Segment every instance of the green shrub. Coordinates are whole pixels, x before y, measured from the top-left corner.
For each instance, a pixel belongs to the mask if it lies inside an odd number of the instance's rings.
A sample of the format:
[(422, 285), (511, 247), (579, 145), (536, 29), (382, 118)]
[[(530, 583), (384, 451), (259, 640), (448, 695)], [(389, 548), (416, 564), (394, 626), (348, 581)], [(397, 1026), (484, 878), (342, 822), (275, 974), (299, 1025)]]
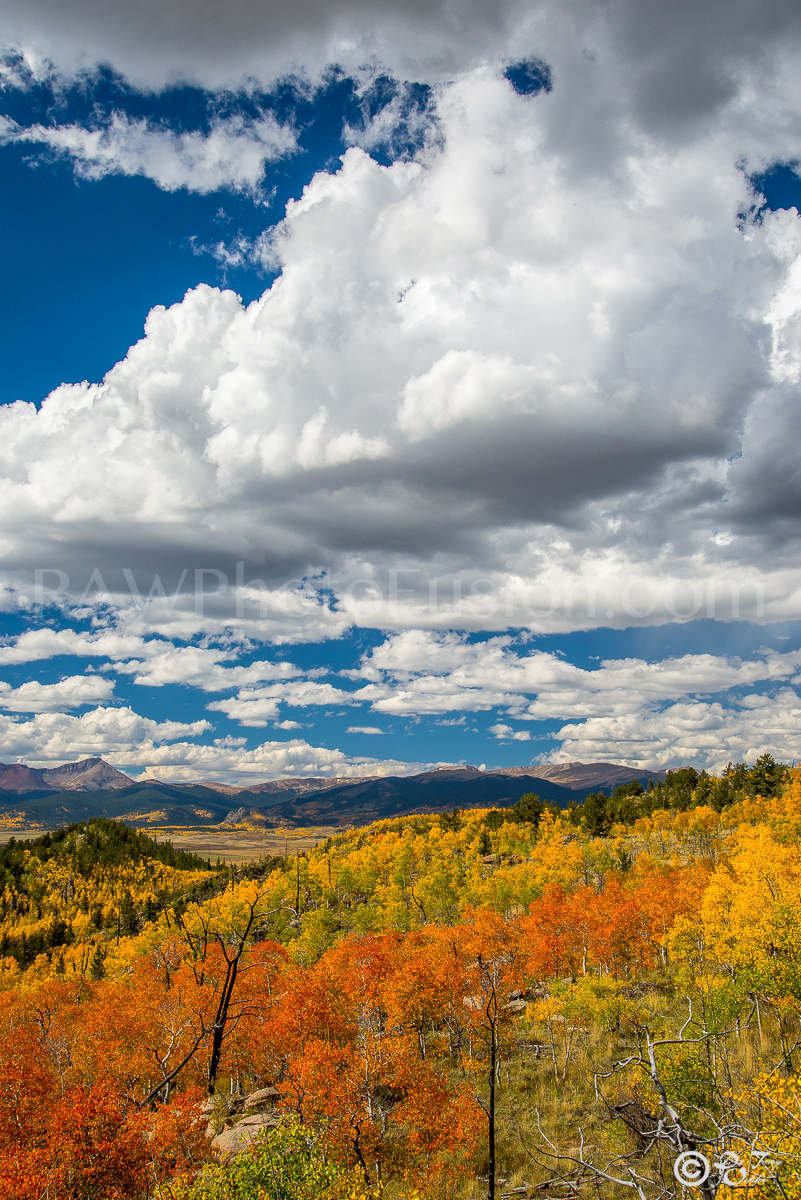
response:
[(333, 1190), (337, 1183), (346, 1180), (342, 1169), (326, 1159), (310, 1130), (295, 1120), (286, 1120), (259, 1138), (249, 1152), (240, 1155), (227, 1162), (207, 1165), (196, 1179), (174, 1194), (181, 1200), (320, 1200)]

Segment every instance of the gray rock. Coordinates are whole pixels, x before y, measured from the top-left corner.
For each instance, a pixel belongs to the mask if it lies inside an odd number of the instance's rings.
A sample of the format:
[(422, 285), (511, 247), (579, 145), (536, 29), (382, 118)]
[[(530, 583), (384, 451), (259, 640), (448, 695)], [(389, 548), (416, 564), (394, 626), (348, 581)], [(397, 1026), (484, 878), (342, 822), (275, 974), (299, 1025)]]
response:
[(229, 811), (220, 823), (223, 826), (230, 826), (239, 824), (245, 821), (250, 815), (251, 809), (241, 806), (239, 808)]

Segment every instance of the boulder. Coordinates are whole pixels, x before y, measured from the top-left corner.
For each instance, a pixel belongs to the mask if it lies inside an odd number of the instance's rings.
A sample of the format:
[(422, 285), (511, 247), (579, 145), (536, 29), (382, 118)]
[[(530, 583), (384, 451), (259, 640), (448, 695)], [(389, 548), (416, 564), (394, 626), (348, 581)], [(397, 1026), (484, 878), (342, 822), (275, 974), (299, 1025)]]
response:
[(280, 1116), (276, 1113), (252, 1113), (239, 1120), (233, 1128), (268, 1127), (272, 1128), (278, 1125), (280, 1121)]
[(503, 1007), (503, 1011), (511, 1015), (519, 1015), (526, 1011), (528, 1007), (528, 1001), (521, 999), (515, 999), (506, 1003)]
[(249, 1113), (262, 1108), (275, 1105), (280, 1097), (279, 1089), (269, 1086), (257, 1090), (245, 1097), (243, 1104), (244, 1113)]
[(264, 1129), (277, 1127), (281, 1118), (276, 1114), (255, 1113), (245, 1118), (215, 1136), (211, 1142), (212, 1149), (222, 1158), (231, 1158), (246, 1152), (258, 1136)]

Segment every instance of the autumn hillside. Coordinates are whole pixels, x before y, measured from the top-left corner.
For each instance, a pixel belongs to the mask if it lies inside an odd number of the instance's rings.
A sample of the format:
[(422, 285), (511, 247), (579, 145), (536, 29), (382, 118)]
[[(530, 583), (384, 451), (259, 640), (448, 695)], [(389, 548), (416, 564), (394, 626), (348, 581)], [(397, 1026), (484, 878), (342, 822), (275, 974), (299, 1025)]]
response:
[(135, 932), (139, 925), (153, 921), (180, 897), (185, 901), (198, 895), (203, 884), (212, 874), (208, 861), (156, 841), (117, 822), (97, 819), (20, 842), (12, 840), (0, 848), (0, 959), (11, 960), (21, 969), (32, 965), (40, 972), (65, 972), (65, 953), (71, 961), (86, 960), (90, 947), (104, 954), (110, 941)]
[[(396, 818), (339, 834), (302, 857), (270, 859), (245, 870), (215, 870), (110, 822), (90, 822), (23, 846), (11, 843), (0, 856), (4, 942), (0, 990), (0, 1198), (251, 1200), (387, 1197), (679, 1196), (673, 1164), (681, 1152), (707, 1153), (713, 1174), (700, 1184), (703, 1200), (744, 1180), (757, 1200), (801, 1197), (801, 1087), (797, 1075), (801, 1000), (801, 777), (765, 756), (752, 766), (734, 765), (720, 778), (684, 769), (645, 789), (636, 781), (559, 811), (528, 794), (511, 807)], [(772, 1155), (770, 1171), (751, 1170), (761, 1153)]]

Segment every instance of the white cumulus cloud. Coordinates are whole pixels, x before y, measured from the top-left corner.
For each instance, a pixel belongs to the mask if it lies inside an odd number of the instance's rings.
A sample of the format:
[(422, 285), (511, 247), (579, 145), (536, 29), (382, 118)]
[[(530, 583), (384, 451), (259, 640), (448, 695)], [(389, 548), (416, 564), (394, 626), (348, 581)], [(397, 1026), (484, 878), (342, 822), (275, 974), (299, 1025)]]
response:
[[(797, 659), (772, 652), (744, 657), (691, 654), (656, 663), (630, 657), (581, 668), (500, 635), (472, 644), (459, 631), (554, 631), (712, 619), (794, 620), (801, 602), (797, 420), (801, 383), (801, 218), (796, 210), (757, 215), (750, 175), (778, 162), (798, 162), (801, 139), (801, 34), (792, 0), (765, 7), (739, 0), (499, 3), (296, 4), (279, 12), (232, 0), (223, 38), (211, 9), (180, 21), (174, 0), (146, 1), (99, 21), (97, 0), (9, 2), (3, 37), (23, 55), (5, 70), (5, 87), (24, 86), (26, 72), (72, 74), (104, 62), (145, 87), (187, 78), (211, 88), (268, 82), (302, 65), (312, 79), (329, 63), (388, 65), (401, 79), (434, 81), (427, 138), (415, 158), (381, 166), (367, 151), (391, 144), (405, 115), (402, 101), (347, 138), (360, 143), (310, 181), (279, 223), (231, 252), (269, 259), (276, 281), (247, 306), (232, 292), (200, 285), (170, 308), (154, 307), (140, 339), (98, 384), (65, 383), (41, 403), (0, 407), (0, 588), (25, 611), (56, 593), (85, 617), (100, 614), (109, 628), (29, 631), (0, 645), (0, 664), (68, 655), (101, 658), (140, 685), (182, 684), (237, 693), (215, 707), (242, 724), (280, 726), (281, 705), (362, 704), (399, 716), (502, 710), (493, 730), (525, 735), (508, 721), (566, 720), (559, 743), (573, 757), (648, 758), (638, 727), (659, 759), (742, 757), (762, 746), (792, 758)], [(292, 152), (293, 132), (241, 118), (221, 120), (201, 139), (121, 117), (104, 128), (2, 124), (2, 135), (70, 154), (83, 174), (146, 173), (163, 187), (256, 189), (269, 156)], [(135, 746), (141, 765), (176, 772), (232, 770), (241, 746), (161, 745), (170, 735), (111, 708), (43, 727), (10, 718), (11, 742), (73, 754), (72, 742)], [(360, 665), (355, 693), (303, 678), (280, 663), (241, 664), (235, 652), (249, 641), (282, 644), (340, 637), (353, 623), (393, 633)], [(344, 762), (298, 740), (253, 754), (252, 769), (336, 770)], [(507, 61), (530, 54), (549, 63), (553, 89), (526, 98), (502, 76)], [(227, 647), (178, 645), (201, 634)]]
[(732, 761), (754, 761), (761, 753), (770, 752), (780, 761), (796, 763), (800, 756), (801, 698), (793, 688), (787, 687), (772, 696), (757, 694), (744, 697), (735, 707), (714, 702), (687, 701), (675, 703), (658, 712), (643, 712), (619, 716), (593, 717), (584, 722), (564, 725), (555, 736), (560, 740), (560, 751), (552, 756), (556, 760), (572, 759), (588, 761), (609, 758), (645, 768), (691, 764), (719, 771)]
[(527, 741), (531, 739), (531, 734), (529, 730), (523, 729), (516, 730), (507, 724), (503, 723), (497, 723), (489, 727), (489, 732), (499, 740), (506, 741)]
[(114, 681), (95, 675), (80, 675), (66, 677), (53, 684), (45, 684), (35, 680), (29, 680), (14, 688), (6, 682), (0, 682), (0, 708), (14, 712), (48, 712), (99, 704), (111, 698), (114, 688)]
[(326, 683), (321, 684), (310, 680), (292, 680), (286, 683), (274, 684), (259, 688), (245, 688), (240, 690), (235, 697), (214, 702), (208, 705), (210, 711), (223, 712), (230, 718), (245, 726), (258, 727), (267, 725), (277, 715), (282, 704), (303, 708), (357, 703), (354, 694)]
[(246, 786), (260, 781), (285, 777), (302, 777), (357, 778), (362, 776), (408, 774), (424, 768), (418, 764), (347, 755), (341, 750), (311, 745), (303, 739), (295, 738), (285, 741), (266, 741), (251, 749), (245, 749), (238, 739), (221, 739), (210, 745), (180, 742), (151, 748), (143, 747), (123, 760), (128, 766), (140, 768), (139, 778), (154, 776), (166, 781), (193, 782), (199, 779), (211, 779)]
[(0, 127), (0, 143), (26, 143), (42, 146), (71, 158), (78, 176), (95, 180), (111, 174), (146, 176), (167, 192), (183, 188), (202, 194), (224, 188), (239, 191), (257, 192), (267, 163), (291, 153), (297, 146), (294, 130), (278, 123), (272, 114), (263, 114), (256, 120), (239, 115), (211, 120), (209, 131), (181, 131), (116, 112), (104, 123), (89, 127), (76, 124), (23, 126), (7, 120)]
[(205, 720), (186, 723), (170, 721), (158, 721), (139, 715), (128, 707), (113, 708), (101, 706), (76, 717), (59, 712), (41, 712), (29, 719), (21, 720), (8, 716), (0, 716), (0, 736), (7, 758), (20, 758), (35, 766), (50, 766), (77, 759), (94, 756), (109, 756), (117, 762), (135, 761), (149, 748), (184, 737), (198, 736), (208, 731), (211, 725)]
[[(27, 595), (37, 566), (75, 595), (141, 613), (143, 630), (178, 638), (230, 628), (275, 641), (337, 636), (350, 625), (560, 629), (652, 623), (703, 616), (773, 620), (796, 613), (801, 583), (795, 563), (797, 479), (788, 457), (798, 384), (788, 377), (801, 240), (797, 213), (770, 214), (744, 226), (740, 215), (753, 201), (743, 164), (793, 154), (801, 132), (795, 86), (777, 49), (778, 85), (756, 92), (747, 80), (714, 115), (660, 134), (633, 123), (639, 100), (592, 57), (567, 57), (550, 94), (518, 96), (497, 69), (481, 68), (437, 90), (435, 104), (442, 137), (415, 160), (384, 167), (353, 147), (336, 170), (316, 175), (270, 238), (279, 278), (248, 307), (232, 293), (201, 285), (171, 308), (151, 310), (143, 337), (98, 385), (63, 385), (40, 405), (12, 404), (0, 410), (0, 532), (16, 566), (5, 582)], [(580, 155), (570, 138), (614, 97), (624, 109), (610, 112), (607, 139), (627, 128), (626, 151), (612, 142), (603, 161)]]

